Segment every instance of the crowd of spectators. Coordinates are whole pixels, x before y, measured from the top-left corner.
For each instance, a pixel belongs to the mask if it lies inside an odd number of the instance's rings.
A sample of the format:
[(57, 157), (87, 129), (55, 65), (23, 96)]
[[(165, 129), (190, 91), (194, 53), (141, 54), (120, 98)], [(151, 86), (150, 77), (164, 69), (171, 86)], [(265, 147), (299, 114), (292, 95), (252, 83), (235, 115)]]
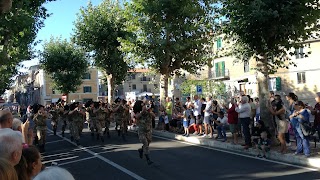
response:
[(72, 180), (74, 179), (70, 173), (63, 169), (58, 167), (52, 168), (45, 168), (41, 161), (41, 155), (38, 149), (29, 142), (29, 131), (30, 122), (28, 118), (24, 123), (19, 119), (14, 117), (10, 109), (2, 109), (0, 112), (0, 180), (29, 180), (33, 179), (40, 180), (54, 180), (58, 179), (63, 180)]
[[(312, 107), (298, 100), (298, 98), (293, 92), (286, 94), (286, 100), (283, 100), (280, 95), (274, 94), (274, 92), (269, 92), (269, 100), (266, 105), (270, 114), (272, 115), (272, 119), (268, 121), (260, 118), (260, 102), (258, 97), (254, 99), (247, 95), (240, 96), (229, 99), (229, 102), (225, 103), (214, 100), (209, 96), (205, 99), (195, 95), (193, 98), (187, 97), (184, 104), (178, 97), (173, 101), (167, 96), (165, 104), (160, 106), (159, 121), (157, 129), (164, 131), (168, 131), (176, 133), (180, 133), (188, 137), (190, 133), (206, 138), (221, 139), (222, 143), (227, 141), (226, 131), (230, 131), (232, 135), (231, 144), (238, 144), (238, 139), (243, 137), (245, 143), (241, 145), (246, 149), (252, 148), (257, 148), (259, 151), (258, 157), (266, 158), (266, 153), (270, 150), (271, 146), (280, 146), (280, 153), (287, 153), (289, 148), (294, 150), (296, 155), (303, 153), (306, 157), (310, 157), (310, 143), (309, 145), (310, 136), (317, 132), (319, 137), (320, 123), (320, 93), (316, 93), (315, 97), (316, 105)], [(213, 133), (217, 130), (217, 134), (214, 138)], [(309, 119), (314, 119), (313, 124)]]

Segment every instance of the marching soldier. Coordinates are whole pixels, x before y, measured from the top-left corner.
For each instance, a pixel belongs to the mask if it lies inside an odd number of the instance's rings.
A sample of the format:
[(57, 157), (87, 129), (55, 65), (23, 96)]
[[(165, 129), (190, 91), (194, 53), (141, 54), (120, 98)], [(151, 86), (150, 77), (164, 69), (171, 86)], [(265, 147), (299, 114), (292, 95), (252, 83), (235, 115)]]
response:
[(106, 113), (105, 118), (105, 127), (104, 134), (107, 134), (107, 137), (110, 138), (110, 134), (109, 129), (111, 121), (111, 116), (112, 110), (109, 103), (107, 102), (105, 105), (105, 109)]
[(124, 109), (121, 103), (121, 99), (119, 98), (118, 97), (115, 101), (115, 104), (113, 106), (113, 113), (114, 119), (116, 123), (116, 125), (115, 129), (117, 130), (118, 134), (119, 137), (121, 134), (121, 119), (123, 118), (124, 110)]
[(94, 102), (90, 101), (91, 102), (88, 102), (89, 107), (86, 109), (87, 113), (86, 112), (87, 116), (87, 120), (89, 124), (89, 126), (91, 133), (92, 138), (94, 138), (94, 131), (96, 128), (96, 114), (93, 112), (95, 111)]
[(122, 101), (122, 105), (124, 109), (124, 112), (123, 117), (121, 121), (121, 129), (123, 137), (126, 133), (127, 133), (129, 121), (130, 121), (130, 107), (127, 103), (127, 101), (123, 99)]
[(104, 107), (105, 105), (102, 103), (97, 103), (97, 107), (98, 106), (94, 112), (96, 115), (96, 119), (97, 135), (97, 140), (99, 140), (99, 137), (103, 143), (104, 141), (104, 139), (102, 129), (103, 128), (105, 127), (106, 111)]
[(59, 110), (55, 104), (52, 104), (51, 110), (49, 112), (51, 116), (51, 123), (54, 134), (55, 136), (56, 134), (57, 129), (59, 118), (60, 118), (59, 111)]
[(47, 128), (46, 121), (48, 117), (48, 115), (44, 110), (44, 106), (40, 105), (39, 104), (39, 108), (37, 112), (34, 116), (34, 120), (36, 127), (38, 142), (39, 151), (42, 152), (46, 151), (45, 150), (46, 136), (46, 132)]
[(145, 105), (143, 105), (141, 113), (139, 113), (136, 115), (137, 121), (138, 126), (139, 126), (138, 130), (138, 134), (140, 142), (143, 144), (142, 148), (138, 149), (139, 155), (139, 156), (142, 160), (143, 156), (144, 155), (145, 155), (148, 165), (150, 165), (153, 163), (150, 159), (149, 154), (149, 146), (152, 140), (152, 117), (153, 119), (155, 115), (151, 112), (147, 111), (151, 108), (149, 106)]
[(69, 105), (66, 105), (62, 107), (60, 113), (62, 124), (62, 137), (66, 136), (65, 135), (65, 131), (67, 126), (67, 121), (69, 124), (69, 114), (68, 116), (70, 108)]
[(72, 142), (74, 139), (76, 143), (78, 146), (80, 143), (79, 139), (80, 141), (81, 127), (82, 127), (84, 122), (83, 122), (85, 114), (82, 110), (82, 104), (78, 102), (71, 105), (73, 106), (69, 108), (72, 110), (69, 113), (69, 118), (71, 121), (70, 127), (73, 127), (70, 129), (71, 133), (71, 138)]

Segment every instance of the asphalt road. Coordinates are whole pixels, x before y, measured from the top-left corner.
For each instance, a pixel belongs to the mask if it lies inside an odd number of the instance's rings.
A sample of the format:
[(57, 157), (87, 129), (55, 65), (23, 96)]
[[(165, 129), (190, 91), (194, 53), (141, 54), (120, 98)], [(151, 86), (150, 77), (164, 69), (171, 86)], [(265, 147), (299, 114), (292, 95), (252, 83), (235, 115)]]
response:
[(296, 179), (320, 179), (320, 173), (306, 168), (301, 168), (284, 164), (280, 164), (255, 158), (232, 154), (213, 149), (205, 148), (175, 141), (154, 137), (151, 146), (151, 152), (150, 156), (154, 164), (149, 166), (144, 159), (139, 158), (137, 150), (141, 146), (136, 133), (129, 133), (127, 137), (127, 143), (118, 137), (115, 131), (111, 131), (111, 139), (106, 139), (104, 143), (96, 140), (92, 140), (90, 135), (86, 129), (81, 139), (81, 145), (77, 146), (69, 140), (68, 132), (65, 139), (59, 136), (54, 136), (49, 130), (47, 139), (46, 152), (42, 154), (45, 165), (50, 167), (53, 161), (59, 166), (65, 168), (70, 171), (77, 180), (89, 180), (118, 179), (122, 180), (131, 179), (149, 179), (154, 180), (187, 179), (202, 179), (231, 179), (235, 180), (246, 179), (287, 179), (291, 180)]

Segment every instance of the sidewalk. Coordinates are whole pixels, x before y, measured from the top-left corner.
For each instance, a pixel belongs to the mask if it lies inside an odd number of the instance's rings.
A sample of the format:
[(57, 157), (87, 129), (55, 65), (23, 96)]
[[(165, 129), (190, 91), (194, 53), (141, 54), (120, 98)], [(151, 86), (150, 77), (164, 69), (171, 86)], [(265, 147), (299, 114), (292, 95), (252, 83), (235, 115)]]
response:
[[(258, 154), (258, 150), (251, 148), (246, 150), (240, 145), (235, 145), (231, 144), (231, 133), (227, 133), (228, 141), (224, 142), (210, 138), (205, 138), (194, 135), (190, 135), (189, 137), (185, 137), (179, 134), (175, 134), (170, 132), (165, 132), (154, 130), (152, 135), (154, 135), (170, 139), (173, 139), (190, 143), (197, 145), (200, 145), (214, 148), (232, 152), (238, 153), (246, 155), (255, 156)], [(310, 144), (311, 146), (311, 157), (306, 157), (303, 155), (294, 155), (294, 151), (290, 150), (295, 146), (288, 147), (288, 153), (282, 154), (278, 152), (281, 147), (272, 147), (271, 152), (268, 153), (267, 158), (268, 159), (291, 164), (299, 165), (305, 167), (309, 167), (316, 168), (320, 169), (320, 143), (317, 143), (317, 148), (314, 148), (314, 144), (311, 140)], [(243, 138), (239, 138), (239, 144), (243, 144)], [(216, 135), (214, 133), (214, 138)], [(291, 143), (294, 144), (296, 143)]]

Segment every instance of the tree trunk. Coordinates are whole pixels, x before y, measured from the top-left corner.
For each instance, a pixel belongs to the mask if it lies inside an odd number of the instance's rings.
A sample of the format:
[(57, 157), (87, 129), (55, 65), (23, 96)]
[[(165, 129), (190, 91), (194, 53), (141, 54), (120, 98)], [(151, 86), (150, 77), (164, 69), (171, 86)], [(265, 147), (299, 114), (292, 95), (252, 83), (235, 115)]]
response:
[(112, 75), (112, 74), (108, 75), (107, 75), (108, 91), (108, 102), (110, 105), (113, 101), (114, 92), (113, 94), (114, 91), (114, 81)]
[(12, 0), (0, 0), (0, 14), (3, 13), (10, 11), (10, 10), (12, 6)]
[(269, 102), (269, 91), (268, 84), (269, 76), (268, 67), (266, 61), (268, 60), (264, 59), (261, 59), (257, 61), (258, 63), (258, 67), (262, 68), (261, 69), (261, 72), (258, 72), (258, 78), (257, 76), (258, 84), (258, 88), (260, 104), (260, 115), (261, 119), (269, 129), (270, 132), (272, 136), (272, 140), (273, 144), (276, 142), (275, 125), (273, 118), (268, 108)]
[(168, 97), (168, 81), (169, 75), (167, 74), (161, 74), (160, 79), (160, 100), (161, 104), (165, 104), (165, 98)]

